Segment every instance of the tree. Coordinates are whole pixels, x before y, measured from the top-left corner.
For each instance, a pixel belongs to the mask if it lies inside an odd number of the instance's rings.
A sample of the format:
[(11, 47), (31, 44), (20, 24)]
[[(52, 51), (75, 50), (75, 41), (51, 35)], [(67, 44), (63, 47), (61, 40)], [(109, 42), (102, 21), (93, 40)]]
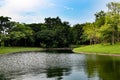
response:
[(111, 2), (107, 4), (108, 10), (108, 12), (111, 12), (113, 14), (120, 14), (120, 3), (116, 2)]
[(54, 18), (48, 17), (50, 18), (45, 18), (45, 25), (46, 25), (48, 29), (53, 30), (59, 25), (61, 25), (61, 23), (62, 23), (60, 18), (58, 17)]
[(31, 45), (33, 41), (34, 42), (33, 38), (32, 35), (33, 37), (33, 32), (31, 28), (25, 25), (26, 24), (15, 23), (14, 28), (13, 27), (10, 33), (9, 34), (11, 42), (12, 41), (11, 45), (14, 46), (25, 46), (29, 45), (30, 47), (30, 43)]
[[(46, 25), (47, 25), (49, 26), (44, 26), (46, 27), (45, 28), (41, 27), (43, 28), (35, 34), (36, 38), (35, 36), (37, 44), (40, 43), (38, 44), (42, 47), (48, 47), (46, 48), (51, 47), (68, 47), (69, 46), (71, 42), (70, 31), (70, 27), (68, 22), (64, 22), (60, 23), (62, 22), (58, 20), (60, 19), (55, 18), (57, 19), (53, 18), (50, 19), (48, 17), (47, 21), (48, 19), (51, 21), (49, 22), (54, 22), (54, 24), (50, 24), (46, 23)], [(49, 27), (50, 26), (52, 27)]]
[(67, 22), (63, 22), (63, 24), (59, 26), (57, 26), (57, 28), (55, 30), (55, 34), (56, 38), (55, 36), (55, 42), (57, 42), (57, 47), (69, 47), (69, 46), (71, 42), (70, 29), (70, 27), (68, 23)]
[(100, 27), (105, 24), (105, 19), (106, 13), (104, 11), (99, 11), (101, 12), (97, 12), (95, 15), (95, 25), (99, 27)]
[(0, 40), (1, 46), (4, 46), (4, 42), (6, 38), (6, 34), (7, 35), (9, 30), (11, 26), (10, 25), (10, 20), (11, 18), (10, 17), (6, 17), (0, 16), (0, 37), (1, 35)]
[(94, 24), (96, 23), (86, 23), (86, 24), (83, 29), (84, 29), (84, 36), (85, 34), (90, 41), (90, 44), (95, 44), (99, 42), (100, 33), (99, 28)]
[(119, 25), (120, 21), (120, 3), (112, 2), (111, 2), (107, 4), (108, 9), (108, 13), (106, 15), (105, 21), (105, 25), (104, 25), (102, 29), (101, 27), (102, 33), (102, 37), (104, 35), (105, 36), (104, 39), (108, 39), (104, 41), (109, 41), (113, 46), (115, 43), (115, 42), (119, 41), (120, 33), (120, 28), (119, 27), (120, 23)]
[(38, 32), (37, 31), (36, 35), (38, 42), (39, 40), (38, 44), (42, 47), (49, 48), (50, 47), (54, 47), (55, 42), (54, 44), (54, 37), (55, 35), (54, 31), (50, 30), (43, 30)]
[(38, 23), (35, 23), (31, 24), (26, 24), (26, 26), (30, 27), (34, 32), (35, 33), (40, 31), (43, 30), (47, 29), (46, 25), (44, 23), (40, 23), (36, 24)]
[(10, 20), (11, 18), (10, 17), (6, 17), (0, 16), (0, 32), (3, 34), (7, 34), (8, 29), (9, 31), (10, 25)]
[(72, 31), (73, 37), (72, 35), (73, 39), (73, 43), (76, 44), (84, 44), (87, 40), (85, 35), (83, 35), (84, 33), (84, 29), (82, 28), (86, 25), (84, 24), (77, 24), (72, 27)]

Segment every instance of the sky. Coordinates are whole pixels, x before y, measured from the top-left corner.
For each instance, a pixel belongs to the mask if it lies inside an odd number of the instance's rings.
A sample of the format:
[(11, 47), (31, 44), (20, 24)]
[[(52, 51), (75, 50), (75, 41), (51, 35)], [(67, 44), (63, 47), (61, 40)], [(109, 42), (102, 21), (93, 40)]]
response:
[(79, 24), (87, 22), (92, 22), (96, 19), (95, 18), (94, 14), (102, 10), (107, 11), (107, 9), (106, 4), (110, 2), (120, 2), (120, 0), (0, 0), (0, 16), (7, 16), (12, 18), (12, 21), (15, 21), (23, 23), (40, 23), (44, 22), (44, 18), (51, 17), (55, 17), (59, 16), (63, 21), (67, 21), (70, 22), (71, 25), (78, 24), (79, 22)]

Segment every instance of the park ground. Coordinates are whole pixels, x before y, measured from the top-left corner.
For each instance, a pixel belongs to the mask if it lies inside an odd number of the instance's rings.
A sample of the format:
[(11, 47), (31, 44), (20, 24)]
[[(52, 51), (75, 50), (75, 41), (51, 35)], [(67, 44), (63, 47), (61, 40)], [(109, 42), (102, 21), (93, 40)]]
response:
[(43, 48), (30, 47), (0, 47), (0, 54), (5, 54), (10, 53), (21, 52), (34, 51), (41, 51), (42, 49)]
[(74, 47), (73, 52), (80, 53), (88, 53), (101, 54), (115, 54), (120, 55), (120, 44), (110, 45), (97, 44), (95, 45), (81, 46), (82, 47), (75, 48)]

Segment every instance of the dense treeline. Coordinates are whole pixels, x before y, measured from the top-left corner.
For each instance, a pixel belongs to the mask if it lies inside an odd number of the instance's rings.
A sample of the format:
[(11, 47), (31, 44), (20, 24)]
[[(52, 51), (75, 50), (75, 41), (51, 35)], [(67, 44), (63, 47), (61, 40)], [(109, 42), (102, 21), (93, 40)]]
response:
[(48, 17), (50, 18), (45, 18), (45, 22), (43, 23), (36, 23), (28, 24), (16, 22), (12, 22), (10, 17), (8, 17), (0, 16), (0, 46), (28, 46), (47, 47), (68, 47), (72, 44), (77, 45), (82, 44), (90, 44), (105, 43), (109, 43), (113, 45), (117, 42), (119, 42), (120, 40), (120, 3), (114, 2), (112, 2), (107, 4), (108, 10), (108, 12), (101, 11), (96, 13), (95, 16), (95, 22), (91, 23), (77, 24), (73, 26), (70, 26), (69, 22), (65, 21), (63, 21), (58, 17), (54, 18)]

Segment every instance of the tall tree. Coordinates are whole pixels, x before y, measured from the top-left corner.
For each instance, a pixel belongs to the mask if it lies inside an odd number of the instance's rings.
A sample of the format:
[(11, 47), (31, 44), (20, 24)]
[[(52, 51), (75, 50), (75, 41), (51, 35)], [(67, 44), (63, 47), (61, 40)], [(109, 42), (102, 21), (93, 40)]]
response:
[(90, 39), (90, 44), (94, 44), (98, 43), (98, 40), (100, 36), (99, 29), (95, 24), (96, 23), (86, 23), (86, 24), (83, 29), (84, 29), (84, 35), (86, 35), (88, 39), (89, 41)]
[(73, 37), (72, 35), (73, 39), (73, 43), (76, 44), (84, 44), (82, 43), (86, 42), (86, 36), (82, 34), (84, 34), (84, 29), (82, 28), (86, 25), (84, 24), (77, 24), (72, 27), (72, 31)]
[(0, 42), (1, 46), (4, 46), (4, 42), (6, 38), (6, 34), (7, 35), (9, 30), (11, 26), (10, 25), (10, 20), (11, 18), (10, 17), (6, 17), (0, 16), (0, 34), (1, 38), (0, 36)]
[(54, 18), (48, 17), (50, 18), (45, 18), (45, 23), (48, 29), (53, 30), (59, 25), (61, 25), (61, 23), (62, 23), (60, 18), (58, 17)]
[(15, 24), (14, 28), (12, 28), (12, 30), (9, 35), (10, 37), (12, 47), (13, 46), (28, 46), (29, 45), (30, 47), (30, 43), (31, 45), (34, 40), (33, 39), (33, 33), (32, 29), (24, 24), (16, 23)]
[(95, 25), (99, 27), (100, 27), (105, 24), (105, 17), (106, 13), (103, 11), (99, 11), (101, 12), (97, 12), (95, 15)]
[[(115, 42), (119, 41), (120, 33), (119, 22), (120, 24), (120, 3), (115, 2), (111, 2), (107, 4), (108, 9), (108, 13), (106, 15), (105, 24), (102, 29), (102, 33), (104, 36), (108, 36), (106, 38), (110, 40), (106, 40), (109, 41), (113, 46), (115, 43)], [(109, 38), (108, 37), (109, 35)]]

